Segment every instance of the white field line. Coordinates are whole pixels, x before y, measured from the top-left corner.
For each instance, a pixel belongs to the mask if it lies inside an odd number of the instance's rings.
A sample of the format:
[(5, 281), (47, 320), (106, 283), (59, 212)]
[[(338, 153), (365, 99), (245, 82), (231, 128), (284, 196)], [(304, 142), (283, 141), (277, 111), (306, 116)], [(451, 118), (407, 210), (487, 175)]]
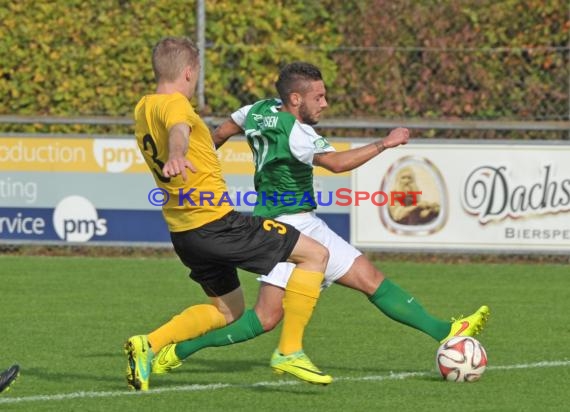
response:
[[(197, 384), (167, 387), (152, 389), (146, 392), (125, 391), (110, 391), (88, 392), (84, 391), (47, 395), (40, 395), (20, 397), (10, 397), (0, 399), (0, 404), (14, 404), (28, 402), (38, 402), (70, 400), (75, 399), (98, 398), (108, 398), (128, 396), (143, 396), (162, 393), (173, 392), (183, 392), (212, 391), (231, 388), (277, 387), (299, 385), (304, 383), (298, 380), (281, 380), (279, 381), (268, 381), (249, 384), (231, 384), (227, 383)], [(345, 381), (351, 382), (364, 381), (378, 381), (401, 380), (417, 377), (435, 375), (435, 372), (420, 371), (414, 372), (391, 373), (386, 375), (375, 375), (356, 377), (339, 377), (335, 378), (334, 382)], [(542, 368), (561, 367), (566, 367), (570, 366), (570, 360), (563, 360), (559, 361), (544, 361), (533, 363), (498, 366), (489, 366), (487, 370), (508, 370)]]

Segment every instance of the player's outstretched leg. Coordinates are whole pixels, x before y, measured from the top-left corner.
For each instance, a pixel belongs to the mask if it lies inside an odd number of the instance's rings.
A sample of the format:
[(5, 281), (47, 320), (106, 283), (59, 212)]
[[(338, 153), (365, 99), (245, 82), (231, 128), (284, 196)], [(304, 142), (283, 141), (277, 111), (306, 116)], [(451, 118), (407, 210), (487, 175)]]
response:
[(310, 383), (326, 385), (331, 383), (333, 379), (330, 375), (325, 374), (316, 367), (302, 350), (289, 355), (281, 355), (277, 349), (272, 356), (270, 364), (276, 374), (282, 374), (286, 372), (300, 379)]
[(136, 390), (147, 391), (149, 387), (149, 379), (151, 371), (151, 363), (154, 356), (146, 335), (137, 335), (128, 339), (125, 344), (124, 351), (127, 356), (127, 383), (129, 387)]
[[(156, 374), (162, 374), (170, 372), (171, 370), (180, 366), (181, 362), (199, 350), (210, 347), (217, 347), (235, 344), (246, 341), (262, 334), (265, 332), (264, 328), (254, 309), (247, 309), (240, 318), (225, 327), (213, 330), (201, 336), (172, 345), (167, 345), (155, 354), (152, 363), (152, 372)], [(282, 290), (277, 287), (263, 286), (264, 292), (260, 292), (260, 297), (268, 295), (268, 290), (272, 290), (275, 294), (275, 297), (279, 296), (281, 299), (274, 298), (269, 306), (264, 306), (261, 311), (267, 313), (272, 313), (275, 309), (270, 305), (275, 305), (278, 311), (282, 297)], [(270, 328), (275, 327), (272, 324)]]
[(15, 364), (6, 370), (0, 373), (0, 393), (9, 390), (10, 385), (16, 380), (19, 375), (20, 370), (19, 365)]
[(461, 317), (458, 319), (452, 319), (451, 329), (449, 334), (440, 342), (443, 343), (456, 336), (475, 336), (479, 334), (485, 326), (491, 311), (487, 305), (483, 305), (474, 313), (466, 317)]

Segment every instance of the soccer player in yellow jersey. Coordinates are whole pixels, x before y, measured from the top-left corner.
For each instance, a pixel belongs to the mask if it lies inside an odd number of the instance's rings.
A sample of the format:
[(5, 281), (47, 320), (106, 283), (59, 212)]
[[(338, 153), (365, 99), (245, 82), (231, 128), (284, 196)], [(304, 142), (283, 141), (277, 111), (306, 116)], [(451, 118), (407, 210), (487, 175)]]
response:
[(237, 274), (237, 267), (259, 274), (267, 273), (279, 262), (289, 261), (297, 265), (287, 285), (283, 300), (284, 322), (278, 350), (283, 356), (278, 372), (287, 372), (312, 383), (329, 384), (333, 379), (319, 370), (303, 352), (302, 337), (319, 295), (324, 270), (328, 261), (328, 250), (318, 242), (302, 234), (292, 226), (267, 219), (244, 215), (233, 210), (227, 197), (227, 189), (209, 129), (196, 113), (189, 102), (195, 91), (199, 69), (199, 51), (190, 39), (168, 37), (159, 41), (153, 49), (152, 64), (157, 84), (156, 93), (142, 97), (135, 109), (135, 133), (138, 144), (158, 186), (168, 192), (169, 200), (163, 207), (163, 214), (168, 226), (175, 251), (181, 260), (190, 270), (190, 278), (199, 283), (210, 300), (209, 304), (194, 305), (189, 307), (149, 334), (131, 336), (124, 345), (127, 358), (127, 384), (136, 390), (148, 390), (152, 358), (166, 345), (197, 337), (211, 330), (225, 326), (242, 316), (244, 308), (244, 298)]

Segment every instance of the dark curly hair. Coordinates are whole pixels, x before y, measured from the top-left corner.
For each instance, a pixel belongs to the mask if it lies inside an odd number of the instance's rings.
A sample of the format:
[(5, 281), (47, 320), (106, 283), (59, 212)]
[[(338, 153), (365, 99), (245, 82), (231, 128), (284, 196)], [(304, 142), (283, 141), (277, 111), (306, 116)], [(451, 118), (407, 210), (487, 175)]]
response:
[(285, 66), (280, 72), (279, 77), (275, 85), (279, 95), (284, 104), (289, 103), (289, 97), (291, 93), (303, 93), (308, 87), (308, 82), (313, 81), (323, 80), (322, 75), (319, 69), (311, 63), (303, 62), (294, 62)]

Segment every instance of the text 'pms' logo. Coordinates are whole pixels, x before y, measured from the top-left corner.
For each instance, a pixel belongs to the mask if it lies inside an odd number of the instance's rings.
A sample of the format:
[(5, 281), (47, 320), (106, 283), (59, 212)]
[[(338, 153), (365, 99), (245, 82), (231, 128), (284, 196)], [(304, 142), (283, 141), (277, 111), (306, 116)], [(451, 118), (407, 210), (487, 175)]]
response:
[(89, 240), (94, 236), (104, 236), (107, 232), (107, 220), (98, 217), (97, 211), (91, 202), (87, 198), (75, 195), (62, 199), (55, 208), (53, 216), (53, 223), (55, 231), (62, 240), (70, 242), (85, 242)]
[(106, 171), (112, 173), (120, 173), (126, 171), (134, 165), (143, 164), (144, 160), (135, 140), (119, 139), (95, 139), (93, 143), (93, 151), (95, 159), (98, 165)]

